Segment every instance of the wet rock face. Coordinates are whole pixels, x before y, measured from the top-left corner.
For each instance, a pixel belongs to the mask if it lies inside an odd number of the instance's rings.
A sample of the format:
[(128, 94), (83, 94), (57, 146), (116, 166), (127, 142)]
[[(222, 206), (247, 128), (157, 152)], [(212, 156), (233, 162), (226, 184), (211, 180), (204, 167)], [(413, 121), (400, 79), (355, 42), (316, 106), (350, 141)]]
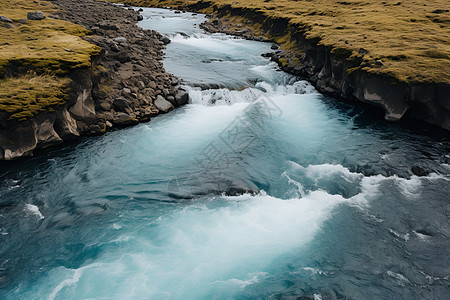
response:
[[(76, 70), (70, 74), (72, 82), (68, 103), (55, 109), (55, 113), (45, 112), (26, 122), (8, 121), (7, 116), (0, 118), (0, 160), (32, 156), (35, 149), (45, 148), (84, 135), (99, 135), (114, 127), (122, 127), (134, 125), (140, 122), (147, 122), (156, 115), (167, 112), (178, 106), (188, 103), (189, 97), (185, 91), (180, 89), (178, 79), (164, 70), (162, 62), (164, 45), (170, 41), (154, 31), (142, 29), (135, 24), (139, 18), (139, 12), (122, 8), (112, 4), (86, 0), (56, 0), (52, 2), (61, 7), (61, 11), (55, 12), (52, 17), (82, 25), (94, 33), (84, 38), (90, 42), (103, 48), (101, 55), (93, 58), (92, 69)], [(46, 17), (40, 12), (32, 12), (27, 15), (29, 20), (39, 20)], [(9, 24), (7, 19), (1, 18), (2, 23)]]

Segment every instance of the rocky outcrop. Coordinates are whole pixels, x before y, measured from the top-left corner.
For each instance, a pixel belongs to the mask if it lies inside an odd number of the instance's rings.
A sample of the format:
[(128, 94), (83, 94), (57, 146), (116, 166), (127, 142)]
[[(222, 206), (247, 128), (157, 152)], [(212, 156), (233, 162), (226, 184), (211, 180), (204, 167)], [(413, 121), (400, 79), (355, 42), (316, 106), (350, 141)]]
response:
[[(261, 35), (267, 33), (274, 38), (290, 34), (291, 42), (295, 42), (296, 47), (295, 51), (283, 51), (279, 50), (266, 55), (278, 63), (283, 70), (289, 73), (306, 78), (321, 92), (349, 102), (358, 103), (366, 103), (384, 110), (386, 121), (397, 121), (405, 118), (421, 120), (450, 131), (450, 85), (446, 83), (407, 83), (401, 82), (385, 74), (368, 72), (360, 59), (356, 58), (349, 59), (350, 53), (320, 44), (318, 39), (308, 39), (305, 35), (305, 31), (301, 26), (290, 23), (288, 19), (268, 16), (259, 10), (248, 8), (236, 8), (229, 5), (218, 6), (210, 2), (199, 1), (197, 4), (178, 8), (196, 11), (207, 8), (212, 8), (214, 12), (213, 21), (202, 24), (202, 28), (211, 32), (222, 32), (254, 40), (266, 40)], [(227, 18), (237, 16), (247, 21), (241, 24), (231, 24), (227, 22)], [(262, 32), (256, 32), (251, 30), (254, 24), (262, 25)], [(383, 66), (383, 61), (377, 61), (374, 65)], [(364, 54), (368, 51), (361, 48), (358, 53)]]
[(39, 11), (36, 11), (32, 12), (28, 12), (27, 15), (27, 19), (32, 20), (42, 20), (46, 18), (45, 14), (43, 12)]
[[(111, 4), (87, 1), (56, 0), (52, 2), (64, 8), (59, 12), (53, 14), (52, 18), (64, 19), (81, 25), (91, 30), (93, 34), (84, 38), (90, 42), (99, 46), (103, 49), (100, 55), (92, 58), (92, 67), (71, 71), (69, 75), (71, 82), (69, 98), (64, 104), (39, 114), (25, 121), (10, 119), (7, 113), (0, 113), (0, 160), (10, 160), (33, 155), (36, 150), (53, 146), (85, 135), (99, 135), (115, 127), (119, 128), (149, 121), (153, 117), (161, 113), (165, 113), (176, 107), (187, 103), (189, 99), (187, 92), (181, 89), (177, 78), (165, 71), (161, 62), (165, 43), (165, 38), (155, 31), (143, 30), (135, 24), (140, 13), (130, 9), (124, 9)], [(8, 73), (27, 72), (13, 66), (8, 66)]]

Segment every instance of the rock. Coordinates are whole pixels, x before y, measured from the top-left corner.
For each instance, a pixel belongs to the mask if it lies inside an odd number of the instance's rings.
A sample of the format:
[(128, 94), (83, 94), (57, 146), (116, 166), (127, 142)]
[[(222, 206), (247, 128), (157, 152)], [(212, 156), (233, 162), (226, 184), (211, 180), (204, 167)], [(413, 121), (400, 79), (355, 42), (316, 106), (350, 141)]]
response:
[(27, 20), (25, 19), (20, 19), (17, 21), (21, 24), (26, 24), (27, 22)]
[(429, 171), (427, 171), (421, 167), (419, 166), (413, 166), (411, 169), (412, 173), (417, 176), (421, 177), (426, 176), (429, 174)]
[(124, 37), (120, 36), (121, 37), (117, 37), (113, 39), (113, 41), (120, 44), (122, 43), (126, 43), (127, 41), (128, 40)]
[(375, 63), (375, 65), (382, 66), (384, 65), (382, 61), (383, 60), (376, 60)]
[(7, 23), (3, 23), (2, 26), (3, 27), (9, 29), (13, 29), (14, 28), (11, 24)]
[(113, 23), (107, 21), (103, 21), (99, 23), (98, 22), (97, 26), (102, 29), (107, 30), (115, 30), (115, 31), (119, 29), (117, 25)]
[(155, 105), (161, 112), (166, 113), (174, 108), (172, 104), (161, 96), (159, 95), (158, 94), (157, 98), (154, 103)]
[(140, 89), (145, 89), (146, 86), (145, 85), (143, 81), (138, 81), (137, 83)]
[(166, 97), (166, 100), (173, 104), (174, 105), (176, 105), (175, 98), (174, 96), (170, 95)]
[(140, 15), (137, 15), (136, 19), (138, 20), (136, 21), (142, 21), (144, 19), (142, 15), (138, 14)]
[(172, 87), (173, 86), (177, 86), (179, 83), (180, 82), (178, 78), (174, 78), (171, 82)]
[(120, 63), (125, 63), (131, 61), (131, 59), (128, 53), (123, 51), (119, 52), (115, 57)]
[(104, 111), (110, 111), (112, 106), (110, 102), (106, 101), (103, 101), (100, 105), (100, 109)]
[(271, 45), (271, 50), (278, 50), (279, 49), (278, 45), (274, 44)]
[(166, 45), (170, 43), (172, 41), (167, 37), (164, 36), (160, 38), (160, 41), (164, 43)]
[(13, 21), (9, 18), (5, 16), (0, 16), (0, 21), (2, 22), (13, 23)]
[(54, 124), (55, 123), (50, 120), (45, 120), (43, 123), (39, 124), (39, 125), (36, 132), (37, 143), (36, 147), (42, 149), (62, 143), (62, 139), (60, 137), (56, 132), (54, 129)]
[(369, 51), (363, 48), (360, 48), (358, 52), (360, 54), (368, 54), (369, 52)]
[(119, 112), (123, 112), (130, 108), (130, 101), (122, 97), (118, 97), (120, 98), (116, 98), (113, 103), (112, 106), (114, 109), (115, 110)]
[(186, 91), (180, 90), (176, 93), (175, 97), (175, 101), (177, 106), (179, 106), (184, 105), (189, 103), (189, 95)]
[(226, 190), (224, 190), (225, 195), (230, 196), (236, 196), (246, 194), (256, 195), (260, 192), (257, 186), (252, 183), (246, 183), (242, 181), (234, 180), (235, 181), (230, 181), (229, 185)]
[(133, 125), (135, 125), (139, 123), (138, 119), (135, 118), (127, 114), (120, 112), (114, 116), (112, 121), (111, 123), (115, 126), (119, 127), (123, 127)]
[(69, 52), (73, 52), (73, 50), (66, 48), (64, 48), (64, 51)]
[(110, 121), (106, 121), (106, 123), (105, 123), (108, 128), (112, 128), (113, 126), (113, 125)]
[(120, 49), (116, 43), (112, 43), (110, 46), (111, 51), (115, 52), (119, 52), (120, 50)]
[(177, 14), (181, 14), (181, 11), (178, 10), (173, 13)]
[(138, 12), (143, 12), (143, 10), (144, 9), (140, 8), (139, 7)]
[(36, 11), (34, 12), (28, 12), (27, 15), (27, 19), (32, 20), (41, 20), (46, 18), (46, 16), (40, 11)]
[(131, 90), (128, 88), (123, 88), (122, 93), (123, 96), (128, 97), (131, 95)]

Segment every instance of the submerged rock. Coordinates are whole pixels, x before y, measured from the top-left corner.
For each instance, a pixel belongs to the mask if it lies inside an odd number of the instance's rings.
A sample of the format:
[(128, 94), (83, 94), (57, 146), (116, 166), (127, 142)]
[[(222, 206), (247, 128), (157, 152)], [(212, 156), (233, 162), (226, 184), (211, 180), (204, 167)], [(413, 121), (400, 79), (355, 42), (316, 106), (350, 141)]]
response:
[(421, 177), (429, 175), (430, 172), (426, 170), (419, 166), (413, 166), (411, 169), (412, 173), (417, 176)]

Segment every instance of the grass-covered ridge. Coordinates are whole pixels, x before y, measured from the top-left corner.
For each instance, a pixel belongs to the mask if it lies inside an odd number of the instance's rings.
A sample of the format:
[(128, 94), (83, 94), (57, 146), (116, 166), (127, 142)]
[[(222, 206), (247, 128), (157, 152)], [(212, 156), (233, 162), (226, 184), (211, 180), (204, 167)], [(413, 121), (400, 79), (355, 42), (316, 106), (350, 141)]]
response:
[[(370, 73), (383, 74), (396, 78), (399, 82), (410, 83), (450, 83), (449, 75), (450, 69), (450, 8), (447, 0), (420, 0), (410, 1), (388, 0), (382, 1), (364, 0), (224, 0), (211, 0), (210, 2), (219, 6), (230, 5), (235, 8), (251, 8), (263, 13), (268, 17), (281, 18), (287, 18), (291, 24), (301, 29), (309, 39), (318, 40), (321, 45), (330, 46), (339, 53), (343, 52), (347, 54), (363, 56), (362, 69)], [(141, 6), (183, 6), (197, 3), (197, 0), (124, 0), (125, 3)], [(290, 40), (279, 36), (274, 38), (285, 48), (293, 47)], [(202, 10), (206, 13), (212, 13), (212, 7)]]
[(38, 75), (33, 72), (17, 77), (4, 79), (0, 81), (0, 109), (8, 113), (12, 119), (25, 120), (33, 116), (42, 111), (52, 111), (53, 107), (68, 100), (67, 90), (70, 82), (68, 78), (62, 77), (58, 77), (54, 75)]
[[(20, 0), (1, 0), (0, 5), (0, 15), (10, 18), (14, 23), (0, 23), (0, 111), (8, 112), (10, 118), (25, 119), (34, 116), (38, 111), (47, 110), (53, 106), (64, 102), (66, 97), (68, 81), (65, 77), (73, 69), (91, 67), (91, 57), (99, 53), (100, 48), (82, 39), (89, 31), (82, 27), (69, 22), (50, 18), (48, 16), (57, 11), (58, 7), (50, 2), (44, 1)], [(42, 11), (48, 17), (43, 20), (27, 20), (27, 12), (38, 11)], [(32, 70), (27, 74), (7, 74), (8, 65), (10, 69), (25, 71)], [(2, 26), (6, 24), (13, 27)]]

